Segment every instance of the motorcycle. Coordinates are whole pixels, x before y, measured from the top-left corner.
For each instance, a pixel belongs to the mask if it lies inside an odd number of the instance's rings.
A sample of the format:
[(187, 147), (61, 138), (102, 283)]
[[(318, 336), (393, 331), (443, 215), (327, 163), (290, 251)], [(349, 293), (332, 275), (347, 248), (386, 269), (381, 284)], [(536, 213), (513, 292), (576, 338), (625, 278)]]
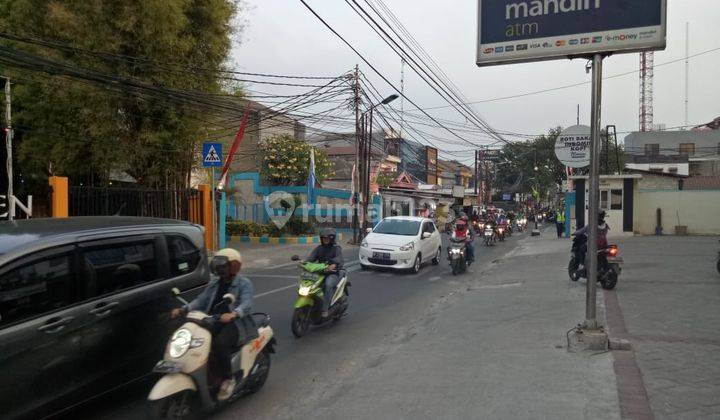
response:
[[(619, 255), (619, 249), (617, 245), (612, 244), (597, 251), (598, 259), (598, 282), (604, 290), (614, 290), (620, 274), (622, 270), (621, 265), (624, 261)], [(568, 265), (568, 273), (571, 281), (577, 281), (581, 278), (587, 278), (587, 271), (584, 265), (584, 261), (580, 261), (580, 248), (584, 242), (578, 237), (574, 237), (570, 261)]]
[(291, 325), (292, 332), (298, 339), (307, 333), (311, 324), (320, 325), (331, 321), (335, 322), (340, 320), (346, 313), (349, 303), (349, 289), (351, 285), (346, 275), (343, 275), (337, 285), (336, 290), (332, 298), (327, 317), (322, 316), (323, 301), (324, 299), (323, 286), (326, 276), (325, 272), (329, 265), (324, 263), (304, 262), (296, 255), (290, 258), (294, 261), (300, 261), (299, 265), (303, 271), (298, 286), (298, 297), (295, 302)]
[(495, 240), (495, 236), (493, 228), (491, 224), (487, 224), (486, 223), (485, 228), (483, 233), (484, 243), (488, 247), (493, 245)]
[(506, 233), (506, 229), (504, 226), (498, 225), (496, 228), (496, 235), (499, 241), (504, 241), (505, 239)]
[[(156, 364), (152, 371), (162, 375), (147, 397), (151, 404), (156, 418), (169, 419), (181, 419), (193, 416), (199, 411), (210, 413), (236, 400), (243, 395), (251, 394), (260, 390), (264, 384), (269, 373), (271, 363), (270, 354), (274, 353), (274, 347), (276, 343), (272, 329), (269, 325), (270, 317), (263, 313), (254, 313), (250, 315), (258, 326), (257, 337), (242, 345), (232, 356), (231, 367), (236, 384), (229, 399), (221, 401), (216, 398), (222, 380), (209, 363), (212, 358), (212, 332), (220, 316), (210, 316), (200, 311), (190, 311), (186, 316), (186, 320), (173, 334), (167, 344), (163, 359)], [(226, 294), (218, 305), (229, 304), (231, 307), (235, 299), (232, 294)], [(186, 301), (179, 296), (180, 292), (176, 287), (171, 290), (176, 298), (186, 305)]]
[(452, 274), (455, 275), (465, 272), (469, 264), (467, 260), (467, 246), (464, 238), (462, 239), (451, 239), (450, 245), (448, 248), (448, 259), (452, 270)]

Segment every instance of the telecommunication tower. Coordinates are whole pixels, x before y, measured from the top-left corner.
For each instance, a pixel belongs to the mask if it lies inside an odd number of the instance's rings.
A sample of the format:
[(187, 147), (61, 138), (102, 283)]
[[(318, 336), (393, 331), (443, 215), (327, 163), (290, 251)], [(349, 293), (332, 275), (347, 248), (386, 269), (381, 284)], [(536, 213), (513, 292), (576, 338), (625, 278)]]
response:
[(653, 86), (654, 64), (654, 53), (651, 51), (640, 53), (640, 72), (639, 119), (639, 131), (651, 131), (653, 124)]

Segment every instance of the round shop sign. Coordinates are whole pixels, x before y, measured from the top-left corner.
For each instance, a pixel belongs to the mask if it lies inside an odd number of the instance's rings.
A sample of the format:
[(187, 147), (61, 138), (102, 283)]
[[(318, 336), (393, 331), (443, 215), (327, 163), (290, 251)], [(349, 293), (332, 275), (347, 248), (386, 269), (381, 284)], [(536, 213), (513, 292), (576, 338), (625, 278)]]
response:
[(558, 159), (567, 167), (579, 168), (588, 166), (590, 162), (590, 147), (591, 139), (590, 134), (591, 130), (589, 126), (579, 125), (569, 127), (561, 132), (556, 141), (555, 148), (555, 153)]

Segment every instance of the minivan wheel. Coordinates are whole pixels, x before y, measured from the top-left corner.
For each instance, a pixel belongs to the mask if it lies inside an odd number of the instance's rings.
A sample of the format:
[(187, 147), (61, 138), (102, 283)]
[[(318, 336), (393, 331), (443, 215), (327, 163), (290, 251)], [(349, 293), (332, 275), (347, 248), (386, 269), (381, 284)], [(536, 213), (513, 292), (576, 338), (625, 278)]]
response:
[(419, 254), (417, 255), (412, 268), (411, 267), (411, 272), (413, 273), (417, 273), (420, 271), (421, 265), (421, 254), (417, 253)]

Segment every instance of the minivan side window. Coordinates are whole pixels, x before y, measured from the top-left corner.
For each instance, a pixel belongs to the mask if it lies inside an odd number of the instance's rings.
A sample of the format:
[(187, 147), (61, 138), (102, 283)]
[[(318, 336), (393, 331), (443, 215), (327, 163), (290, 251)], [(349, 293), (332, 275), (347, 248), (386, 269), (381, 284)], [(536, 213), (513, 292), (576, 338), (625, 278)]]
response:
[(86, 279), (85, 292), (85, 297), (89, 298), (108, 294), (131, 288), (156, 280), (160, 279), (158, 264), (156, 260), (155, 244), (153, 238), (144, 240), (132, 241), (94, 246), (83, 249), (81, 260)]
[(71, 253), (62, 253), (36, 259), (26, 264), (22, 264), (5, 272), (0, 274), (0, 329), (13, 323), (51, 312), (70, 306), (76, 302), (75, 285), (75, 273), (73, 267)]
[(177, 276), (193, 272), (197, 267), (201, 258), (199, 249), (189, 240), (185, 237), (178, 235), (171, 235), (167, 237), (167, 243), (170, 262), (170, 271), (172, 276)]

